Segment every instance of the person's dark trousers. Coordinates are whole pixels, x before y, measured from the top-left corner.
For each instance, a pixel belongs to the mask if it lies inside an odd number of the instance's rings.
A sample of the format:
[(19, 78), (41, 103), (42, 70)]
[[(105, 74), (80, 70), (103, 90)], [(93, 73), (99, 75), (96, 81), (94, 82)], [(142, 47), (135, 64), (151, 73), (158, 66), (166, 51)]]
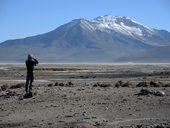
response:
[(27, 74), (26, 82), (25, 87), (25, 91), (28, 92), (32, 90), (32, 83), (34, 79), (33, 71), (28, 71)]

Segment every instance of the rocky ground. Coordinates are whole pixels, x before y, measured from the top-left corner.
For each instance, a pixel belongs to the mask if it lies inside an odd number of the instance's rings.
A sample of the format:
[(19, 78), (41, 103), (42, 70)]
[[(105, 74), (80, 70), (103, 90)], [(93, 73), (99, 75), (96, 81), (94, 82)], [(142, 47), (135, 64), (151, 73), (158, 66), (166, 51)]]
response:
[(19, 64), (0, 64), (0, 128), (9, 128), (7, 127), (24, 128), (36, 127), (43, 128), (169, 128), (170, 126), (170, 64), (119, 64), (115, 65), (111, 64), (41, 64), (36, 67), (35, 72), (35, 78), (33, 91), (31, 97), (32, 98), (25, 96), (24, 87), (26, 72), (25, 65)]

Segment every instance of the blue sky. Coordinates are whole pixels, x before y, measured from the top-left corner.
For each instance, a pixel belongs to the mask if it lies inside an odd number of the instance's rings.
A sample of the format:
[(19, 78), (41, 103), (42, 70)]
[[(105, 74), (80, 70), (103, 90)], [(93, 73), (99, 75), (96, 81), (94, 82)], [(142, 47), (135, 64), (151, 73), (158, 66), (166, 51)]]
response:
[(27, 37), (48, 32), (74, 19), (83, 18), (90, 20), (102, 15), (125, 16), (129, 17), (136, 21), (153, 28), (160, 29), (165, 29), (170, 31), (170, 0), (0, 0), (0, 42), (10, 39), (14, 39), (23, 38)]

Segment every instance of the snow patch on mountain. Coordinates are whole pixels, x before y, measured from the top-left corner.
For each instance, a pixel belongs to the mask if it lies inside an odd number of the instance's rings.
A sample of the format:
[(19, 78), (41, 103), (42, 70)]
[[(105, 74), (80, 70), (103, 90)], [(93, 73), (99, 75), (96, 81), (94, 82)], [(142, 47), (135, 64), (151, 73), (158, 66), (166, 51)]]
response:
[(133, 36), (133, 34), (140, 36), (143, 36), (142, 31), (140, 28), (132, 27), (126, 26), (122, 21), (121, 23), (120, 27), (121, 26), (123, 31), (126, 32), (132, 36)]
[(109, 33), (111, 30), (114, 31), (121, 33), (125, 35), (136, 37), (137, 36), (144, 36), (148, 33), (151, 34), (155, 34), (154, 29), (150, 28), (135, 21), (127, 17), (123, 16), (124, 17), (118, 16), (110, 16), (106, 15), (104, 16), (100, 16), (96, 18), (93, 20), (91, 21), (99, 24), (96, 27), (96, 29), (100, 28), (101, 31), (107, 31), (108, 33), (108, 29), (110, 29)]

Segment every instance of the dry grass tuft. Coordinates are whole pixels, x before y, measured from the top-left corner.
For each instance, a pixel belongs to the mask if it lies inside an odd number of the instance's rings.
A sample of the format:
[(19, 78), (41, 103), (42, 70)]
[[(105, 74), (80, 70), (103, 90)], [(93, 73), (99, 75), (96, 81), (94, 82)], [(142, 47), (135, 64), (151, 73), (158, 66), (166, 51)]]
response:
[(9, 89), (9, 85), (7, 84), (5, 84), (1, 86), (1, 90), (4, 91), (8, 90)]
[(10, 88), (11, 89), (15, 89), (24, 87), (24, 83), (19, 83), (15, 85), (11, 85)]
[(118, 87), (116, 88), (121, 87), (132, 87), (133, 86), (132, 83), (128, 82), (130, 81), (123, 83), (121, 80), (119, 81), (115, 84), (115, 87)]
[(24, 94), (23, 98), (26, 99), (28, 98), (32, 98), (33, 96), (32, 92), (31, 92)]
[(148, 87), (148, 83), (146, 82), (140, 82), (135, 86), (138, 87)]
[(57, 82), (53, 85), (55, 86), (59, 86), (68, 87), (72, 87), (74, 84), (70, 81), (62, 83), (60, 83)]
[(111, 84), (105, 83), (101, 83), (98, 82), (92, 86), (95, 87), (103, 87), (103, 88), (107, 87), (111, 87)]
[(163, 85), (163, 87), (170, 87), (170, 83)]
[(50, 83), (49, 82), (48, 87), (52, 87), (53, 85), (54, 84)]

